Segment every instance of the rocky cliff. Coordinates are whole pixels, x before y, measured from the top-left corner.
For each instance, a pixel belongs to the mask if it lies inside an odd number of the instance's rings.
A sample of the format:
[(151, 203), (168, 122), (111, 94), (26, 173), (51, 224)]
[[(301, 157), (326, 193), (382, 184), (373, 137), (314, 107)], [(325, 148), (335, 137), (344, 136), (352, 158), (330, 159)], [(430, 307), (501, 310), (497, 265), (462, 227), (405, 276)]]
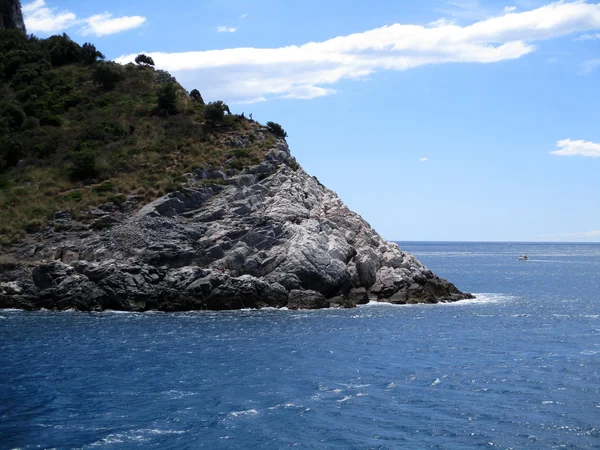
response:
[(17, 29), (26, 34), (26, 30), (21, 10), (20, 0), (0, 0), (0, 29)]
[[(42, 242), (13, 246), (0, 264), (0, 307), (94, 310), (112, 309), (141, 311), (155, 309), (168, 311), (206, 309), (216, 310), (265, 307), (322, 308), (333, 306), (352, 307), (372, 299), (397, 303), (453, 301), (471, 297), (437, 276), (413, 257), (383, 239), (357, 214), (349, 210), (335, 194), (306, 173), (293, 158), (284, 139), (278, 139), (267, 152), (263, 161), (234, 175), (206, 167), (187, 174), (185, 187), (140, 207), (132, 195), (122, 205), (104, 204), (92, 211), (97, 217), (92, 230), (74, 224), (68, 212), (55, 213), (53, 226), (72, 230), (65, 233), (47, 232)], [(256, 126), (258, 139), (265, 139), (267, 129)], [(242, 137), (233, 146), (243, 148), (250, 143)]]

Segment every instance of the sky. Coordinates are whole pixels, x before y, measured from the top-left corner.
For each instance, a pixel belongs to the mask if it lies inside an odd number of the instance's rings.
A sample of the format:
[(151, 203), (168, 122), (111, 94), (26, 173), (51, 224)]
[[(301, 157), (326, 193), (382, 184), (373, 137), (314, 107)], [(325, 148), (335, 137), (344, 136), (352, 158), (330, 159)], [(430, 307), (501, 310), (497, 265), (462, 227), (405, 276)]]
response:
[(596, 1), (480, 0), (318, 0), (206, 0), (201, 2), (144, 0), (115, 1), (38, 0), (22, 1), (27, 31), (40, 37), (65, 32), (78, 43), (91, 42), (111, 60), (126, 63), (142, 52), (153, 57), (157, 68), (169, 71), (187, 90), (198, 89), (206, 101), (224, 100), (234, 113), (251, 113), (259, 122), (275, 121), (285, 128), (292, 153), (307, 172), (315, 176), (387, 239), (407, 241), (569, 241), (600, 242), (600, 3)]

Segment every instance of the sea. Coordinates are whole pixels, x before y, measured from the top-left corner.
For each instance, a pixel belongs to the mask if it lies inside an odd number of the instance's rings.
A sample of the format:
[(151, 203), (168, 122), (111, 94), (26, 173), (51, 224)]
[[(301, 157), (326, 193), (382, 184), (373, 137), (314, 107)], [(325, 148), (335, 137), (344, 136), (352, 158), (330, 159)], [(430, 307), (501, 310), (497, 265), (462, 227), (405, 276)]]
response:
[[(411, 253), (438, 274), (477, 298), (450, 304), (397, 306), (374, 302), (357, 308), (310, 311), (277, 310), (173, 313), (68, 312), (0, 310), (0, 449), (152, 449), (390, 449), (551, 448), (582, 449), (600, 448), (600, 244), (400, 242), (401, 248)], [(528, 254), (529, 261), (518, 261), (519, 254)]]

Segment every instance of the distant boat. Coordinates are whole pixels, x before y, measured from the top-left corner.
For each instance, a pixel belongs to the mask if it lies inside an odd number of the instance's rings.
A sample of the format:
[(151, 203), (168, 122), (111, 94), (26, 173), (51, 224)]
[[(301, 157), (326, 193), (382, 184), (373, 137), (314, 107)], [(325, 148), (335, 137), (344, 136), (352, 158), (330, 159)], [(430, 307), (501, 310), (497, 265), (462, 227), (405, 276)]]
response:
[(529, 259), (530, 258), (526, 255), (521, 255), (517, 258), (520, 260), (521, 260), (525, 261)]

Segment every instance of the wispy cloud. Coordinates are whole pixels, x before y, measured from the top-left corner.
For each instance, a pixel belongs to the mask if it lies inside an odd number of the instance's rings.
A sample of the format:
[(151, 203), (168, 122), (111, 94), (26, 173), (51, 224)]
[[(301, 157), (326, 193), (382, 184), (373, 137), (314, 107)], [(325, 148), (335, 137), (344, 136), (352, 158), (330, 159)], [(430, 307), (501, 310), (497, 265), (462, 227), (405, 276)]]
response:
[(103, 36), (120, 32), (141, 26), (147, 19), (142, 16), (126, 16), (113, 18), (112, 14), (106, 12), (102, 14), (93, 15), (87, 18), (82, 19), (78, 19), (75, 13), (66, 10), (60, 11), (56, 8), (47, 7), (45, 0), (36, 0), (32, 2), (24, 5), (22, 9), (27, 30), (34, 33), (48, 33), (63, 32), (76, 26), (81, 26), (78, 32), (84, 35), (93, 34), (97, 36)]
[(514, 12), (518, 9), (517, 8), (516, 6), (508, 6), (504, 8), (504, 12), (505, 14), (509, 14)]
[(600, 144), (588, 141), (580, 140), (573, 141), (569, 139), (557, 141), (558, 150), (551, 151), (550, 154), (561, 156), (573, 156), (596, 157), (600, 157)]
[(600, 59), (594, 59), (585, 61), (581, 64), (581, 68), (579, 72), (580, 75), (589, 75), (593, 73), (596, 69), (600, 68)]
[(240, 18), (242, 20), (246, 19), (248, 17), (248, 13), (245, 13), (241, 15)]
[[(274, 48), (239, 48), (179, 53), (150, 53), (158, 66), (175, 73), (182, 82), (202, 86), (208, 97), (221, 98), (227, 101), (240, 101), (259, 97), (312, 98), (333, 93), (335, 84), (346, 79), (364, 79), (377, 72), (386, 70), (401, 71), (427, 65), (450, 63), (490, 63), (518, 59), (537, 50), (533, 43), (571, 34), (600, 29), (600, 5), (577, 1), (553, 3), (530, 11), (506, 14), (478, 21), (467, 26), (445, 23), (427, 26), (406, 24), (395, 24), (319, 42), (309, 42), (303, 45)], [(118, 58), (121, 63), (132, 61), (136, 53)]]
[(237, 29), (239, 28), (234, 27), (218, 26), (216, 30), (220, 33), (228, 32), (226, 33), (234, 33), (239, 30)]
[(113, 18), (111, 13), (106, 13), (92, 16), (83, 20), (86, 24), (81, 31), (82, 35), (94, 34), (97, 36), (101, 36), (113, 34), (141, 26), (146, 20), (146, 18), (141, 16), (128, 16), (116, 18)]
[(423, 157), (418, 160), (421, 162), (425, 162), (429, 161), (429, 158), (425, 157)]
[(600, 39), (600, 33), (596, 33), (594, 34), (584, 34), (575, 39), (577, 41), (595, 40)]

